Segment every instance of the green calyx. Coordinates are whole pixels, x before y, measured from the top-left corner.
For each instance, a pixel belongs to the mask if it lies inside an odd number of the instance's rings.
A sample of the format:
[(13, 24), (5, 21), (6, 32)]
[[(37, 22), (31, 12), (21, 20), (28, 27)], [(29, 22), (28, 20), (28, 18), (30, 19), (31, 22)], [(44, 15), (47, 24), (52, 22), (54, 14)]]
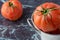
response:
[(9, 2), (9, 6), (13, 6), (13, 3), (11, 2)]
[(57, 9), (55, 8), (45, 8), (47, 9), (43, 8), (41, 9), (43, 10), (36, 10), (42, 12), (43, 15), (44, 13), (44, 15), (49, 13), (50, 11), (55, 10)]
[(50, 11), (48, 9), (44, 9), (40, 12), (42, 12), (42, 14), (46, 14)]

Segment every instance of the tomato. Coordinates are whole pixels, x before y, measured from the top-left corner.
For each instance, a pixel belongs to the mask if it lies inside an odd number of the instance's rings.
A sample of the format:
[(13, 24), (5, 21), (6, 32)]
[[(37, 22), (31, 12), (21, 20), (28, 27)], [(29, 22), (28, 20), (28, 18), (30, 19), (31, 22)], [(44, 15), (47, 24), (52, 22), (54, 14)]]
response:
[(57, 4), (50, 2), (46, 2), (48, 3), (45, 3), (41, 5), (40, 5), (37, 7), (36, 8), (34, 12), (33, 13), (33, 17), (34, 23), (37, 27), (38, 28), (43, 31), (46, 32), (50, 32), (55, 30), (59, 28), (55, 25), (59, 25), (60, 27), (60, 20), (59, 22), (60, 18), (60, 6)]
[(52, 20), (56, 27), (58, 27), (59, 31), (60, 29), (60, 9), (50, 12), (54, 14), (50, 14), (52, 15)]
[(19, 1), (17, 0), (8, 0), (11, 1)]
[(11, 0), (6, 2), (2, 5), (1, 12), (2, 16), (7, 19), (14, 21), (18, 19), (22, 16), (23, 10), (21, 2), (20, 2), (17, 0), (13, 0), (11, 1)]

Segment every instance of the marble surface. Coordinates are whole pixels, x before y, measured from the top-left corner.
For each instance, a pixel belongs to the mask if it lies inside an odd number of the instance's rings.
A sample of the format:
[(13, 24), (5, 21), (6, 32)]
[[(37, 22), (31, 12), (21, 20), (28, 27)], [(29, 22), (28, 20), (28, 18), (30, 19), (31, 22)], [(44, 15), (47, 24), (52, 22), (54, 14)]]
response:
[[(34, 27), (30, 27), (27, 22), (27, 18), (31, 18), (31, 16), (35, 8), (39, 5), (45, 2), (54, 2), (58, 4), (60, 4), (60, 0), (18, 0), (22, 3), (23, 7), (23, 14), (21, 18), (21, 19), (18, 20), (14, 22), (4, 19), (1, 15), (0, 13), (0, 40), (41, 40), (40, 35), (32, 28)], [(1, 9), (1, 5), (3, 4), (1, 1), (1, 0), (0, 1), (0, 7)]]

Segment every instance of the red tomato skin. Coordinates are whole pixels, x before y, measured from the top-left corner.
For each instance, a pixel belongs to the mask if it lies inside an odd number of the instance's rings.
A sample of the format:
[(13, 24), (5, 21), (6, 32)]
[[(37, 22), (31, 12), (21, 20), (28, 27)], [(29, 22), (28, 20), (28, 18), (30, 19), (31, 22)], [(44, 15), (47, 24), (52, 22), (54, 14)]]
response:
[[(5, 18), (13, 21), (19, 19), (22, 15), (23, 11), (22, 4), (18, 1), (9, 1), (5, 2), (2, 6), (1, 11), (2, 16)], [(9, 6), (9, 2), (14, 3), (12, 4), (16, 7), (13, 7)]]
[[(60, 6), (57, 4), (50, 2), (46, 2), (48, 3), (45, 3), (41, 5), (40, 5), (37, 7), (36, 8), (34, 12), (33, 11), (33, 16), (34, 22), (36, 26), (36, 27), (45, 32), (50, 32), (58, 29), (60, 27), (57, 27), (60, 26), (60, 20), (59, 22), (60, 18)], [(42, 7), (46, 9), (52, 8), (56, 8), (56, 10), (48, 11), (50, 12), (45, 15), (40, 12), (41, 9), (42, 11)], [(58, 17), (59, 14), (59, 19)], [(56, 25), (58, 24), (58, 26)], [(38, 10), (40, 11), (37, 11)]]

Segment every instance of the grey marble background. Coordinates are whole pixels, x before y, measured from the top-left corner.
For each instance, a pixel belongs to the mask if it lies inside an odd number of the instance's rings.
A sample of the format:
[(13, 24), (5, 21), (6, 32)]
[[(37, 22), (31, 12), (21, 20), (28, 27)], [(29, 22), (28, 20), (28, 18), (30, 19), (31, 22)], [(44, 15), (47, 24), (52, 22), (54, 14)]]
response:
[[(24, 10), (22, 11), (24, 11), (22, 16), (21, 19), (18, 20), (14, 22), (4, 19), (1, 15), (0, 13), (0, 40), (41, 40), (40, 36), (39, 35), (33, 28), (29, 26), (27, 22), (27, 18), (31, 18), (31, 16), (35, 8), (39, 5), (45, 2), (53, 2), (59, 4), (60, 4), (60, 0), (18, 0), (22, 3), (23, 7)], [(0, 7), (1, 9), (1, 5), (3, 4), (1, 1), (1, 0), (0, 1)]]

